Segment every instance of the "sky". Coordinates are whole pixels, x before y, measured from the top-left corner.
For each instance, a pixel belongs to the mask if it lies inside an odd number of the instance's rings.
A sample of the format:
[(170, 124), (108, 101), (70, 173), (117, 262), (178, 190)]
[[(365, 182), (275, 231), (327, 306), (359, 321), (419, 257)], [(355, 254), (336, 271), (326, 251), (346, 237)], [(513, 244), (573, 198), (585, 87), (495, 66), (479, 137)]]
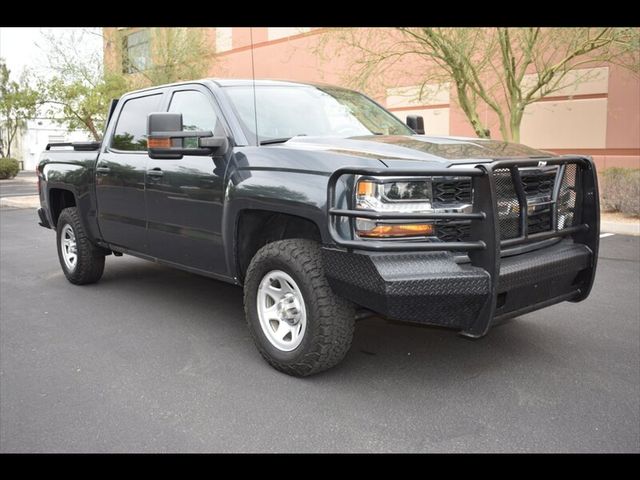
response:
[[(2, 27), (0, 30), (0, 57), (5, 59), (10, 70), (12, 79), (17, 80), (25, 67), (27, 67), (44, 75), (47, 75), (46, 63), (46, 55), (42, 48), (39, 48), (36, 44), (46, 48), (46, 42), (42, 34), (43, 28), (31, 27)], [(91, 35), (85, 35), (87, 49), (102, 49), (102, 41), (99, 36)], [(72, 30), (79, 30), (81, 29), (63, 28), (57, 28), (53, 29), (45, 29), (51, 31), (57, 36), (62, 36), (69, 33)]]

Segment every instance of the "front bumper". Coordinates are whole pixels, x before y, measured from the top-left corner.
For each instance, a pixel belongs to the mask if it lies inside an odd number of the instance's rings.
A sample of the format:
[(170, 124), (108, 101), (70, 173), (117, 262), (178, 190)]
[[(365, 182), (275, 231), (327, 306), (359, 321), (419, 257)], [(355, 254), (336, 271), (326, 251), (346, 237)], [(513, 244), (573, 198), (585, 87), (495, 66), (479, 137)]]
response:
[[(599, 243), (599, 211), (597, 181), (594, 164), (589, 157), (557, 157), (548, 159), (502, 160), (463, 169), (417, 170), (367, 169), (346, 167), (335, 172), (329, 180), (327, 207), (329, 231), (333, 244), (327, 244), (323, 250), (324, 268), (332, 288), (339, 294), (364, 307), (391, 318), (454, 328), (471, 337), (483, 336), (494, 322), (567, 300), (578, 301), (587, 298), (594, 281)], [(395, 214), (355, 210), (346, 190), (340, 191), (339, 180), (348, 176), (353, 186), (354, 175), (404, 175), (446, 176), (469, 176), (473, 186), (473, 208), (471, 213)], [(451, 220), (470, 221), (470, 237), (465, 241), (366, 241), (354, 235), (354, 219), (361, 216), (387, 221), (417, 222)], [(570, 187), (573, 217), (570, 222), (560, 221), (563, 205), (564, 175), (560, 173), (550, 202), (551, 228), (547, 231), (531, 233), (528, 228), (529, 210), (528, 198), (519, 181), (521, 170), (542, 166), (557, 165), (560, 172), (570, 168), (575, 172), (575, 184)], [(499, 183), (506, 175), (514, 181), (514, 203), (519, 204), (516, 235), (503, 236), (505, 225), (497, 206), (504, 201), (504, 188)]]
[[(468, 263), (460, 263), (451, 252), (385, 253), (351, 253), (331, 248), (323, 248), (323, 256), (325, 272), (334, 291), (358, 304), (390, 318), (469, 331), (492, 294), (491, 274), (486, 270)], [(583, 283), (593, 262), (593, 253), (587, 246), (575, 243), (571, 240), (562, 240), (552, 246), (502, 259), (496, 290), (496, 306), (491, 321), (504, 319), (566, 300), (576, 299), (582, 293)]]

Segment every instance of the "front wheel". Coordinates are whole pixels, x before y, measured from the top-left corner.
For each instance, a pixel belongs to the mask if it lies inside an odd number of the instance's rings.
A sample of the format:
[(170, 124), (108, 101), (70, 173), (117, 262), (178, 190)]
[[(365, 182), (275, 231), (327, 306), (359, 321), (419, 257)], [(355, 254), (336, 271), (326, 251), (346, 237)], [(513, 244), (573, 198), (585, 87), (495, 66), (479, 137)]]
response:
[(57, 222), (57, 247), (60, 264), (66, 277), (71, 283), (80, 285), (98, 282), (103, 273), (105, 261), (104, 253), (91, 243), (80, 220), (76, 207), (66, 208), (61, 212)]
[(244, 293), (245, 314), (249, 329), (258, 349), (267, 362), (279, 371), (296, 376), (304, 376), (320, 372), (334, 366), (342, 360), (350, 348), (354, 330), (355, 316), (353, 304), (335, 294), (331, 289), (323, 271), (320, 248), (316, 242), (300, 239), (292, 239), (273, 242), (261, 248), (253, 258), (246, 274)]

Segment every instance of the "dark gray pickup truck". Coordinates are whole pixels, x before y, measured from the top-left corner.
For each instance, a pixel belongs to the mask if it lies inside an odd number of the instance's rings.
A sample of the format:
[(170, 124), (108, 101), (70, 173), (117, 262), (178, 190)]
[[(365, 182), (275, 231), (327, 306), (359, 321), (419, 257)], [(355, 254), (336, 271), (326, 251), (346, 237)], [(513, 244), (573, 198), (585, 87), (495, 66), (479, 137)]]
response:
[(406, 125), (375, 102), (360, 93), (336, 87), (272, 81), (204, 80), (134, 91), (113, 102), (102, 143), (49, 144), (39, 163), (40, 225), (56, 230), (59, 261), (68, 280), (76, 285), (99, 281), (107, 255), (129, 254), (243, 286), (246, 321), (259, 351), (272, 366), (290, 375), (309, 375), (334, 366), (345, 356), (351, 344), (355, 319), (375, 314), (398, 320), (448, 327), (470, 337), (482, 337), (494, 323), (563, 301), (577, 302), (586, 299), (594, 281), (599, 239), (599, 211), (597, 183), (593, 160), (582, 156), (559, 156), (515, 144), (483, 139), (425, 136), (420, 117), (408, 117)]

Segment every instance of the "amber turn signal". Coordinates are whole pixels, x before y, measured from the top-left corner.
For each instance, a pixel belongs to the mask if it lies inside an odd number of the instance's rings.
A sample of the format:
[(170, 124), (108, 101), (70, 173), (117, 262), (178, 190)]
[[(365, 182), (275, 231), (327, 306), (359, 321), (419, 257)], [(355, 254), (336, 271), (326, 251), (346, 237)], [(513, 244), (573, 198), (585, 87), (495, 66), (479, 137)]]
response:
[(375, 187), (375, 184), (372, 182), (367, 180), (363, 180), (358, 183), (357, 190), (357, 192), (359, 196), (373, 196)]
[(431, 224), (384, 224), (380, 225), (376, 225), (372, 230), (358, 230), (357, 232), (360, 237), (375, 238), (404, 237), (415, 236), (428, 236), (433, 234), (434, 230), (434, 226)]
[(148, 148), (170, 148), (171, 146), (171, 139), (168, 137), (161, 137), (159, 138), (148, 138)]

